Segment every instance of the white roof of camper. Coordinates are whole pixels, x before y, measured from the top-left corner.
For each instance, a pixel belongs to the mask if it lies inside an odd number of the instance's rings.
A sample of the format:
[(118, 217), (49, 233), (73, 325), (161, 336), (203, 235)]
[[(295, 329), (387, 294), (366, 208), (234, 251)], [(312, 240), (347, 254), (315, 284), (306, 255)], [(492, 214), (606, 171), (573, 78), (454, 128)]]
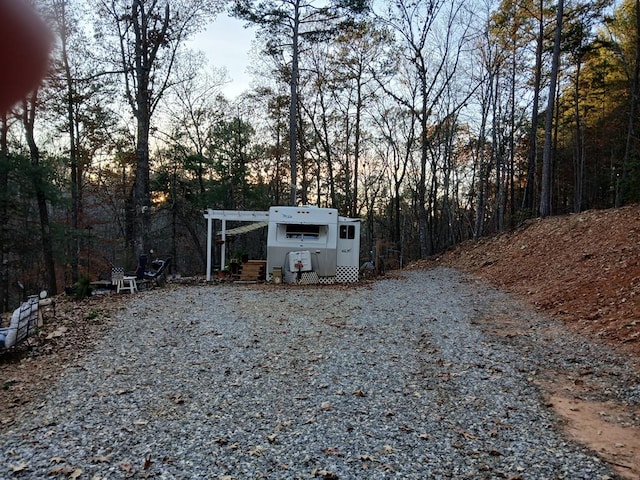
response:
[(278, 206), (269, 208), (269, 222), (273, 222), (285, 224), (337, 224), (339, 216), (337, 209), (329, 208), (324, 208), (312, 206)]

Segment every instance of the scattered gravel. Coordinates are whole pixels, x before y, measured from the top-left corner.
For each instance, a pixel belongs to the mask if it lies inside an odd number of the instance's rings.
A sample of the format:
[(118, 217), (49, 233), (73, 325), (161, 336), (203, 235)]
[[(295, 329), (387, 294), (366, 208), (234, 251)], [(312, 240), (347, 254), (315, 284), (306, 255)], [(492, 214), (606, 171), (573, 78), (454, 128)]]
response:
[[(560, 432), (553, 411), (546, 405), (533, 378), (542, 367), (569, 370), (585, 368), (617, 373), (621, 386), (610, 393), (638, 401), (637, 383), (631, 388), (624, 361), (574, 335), (545, 336), (546, 322), (505, 295), (447, 269), (405, 272), (400, 278), (353, 286), (309, 287), (228, 284), (155, 290), (137, 295), (108, 336), (81, 363), (64, 370), (56, 389), (33, 413), (24, 415), (0, 436), (0, 478), (110, 478), (207, 479), (427, 479), (608, 479), (617, 477), (595, 454), (565, 438)], [(520, 322), (526, 334), (510, 337), (491, 333), (486, 320), (493, 315), (508, 315), (510, 320)]]

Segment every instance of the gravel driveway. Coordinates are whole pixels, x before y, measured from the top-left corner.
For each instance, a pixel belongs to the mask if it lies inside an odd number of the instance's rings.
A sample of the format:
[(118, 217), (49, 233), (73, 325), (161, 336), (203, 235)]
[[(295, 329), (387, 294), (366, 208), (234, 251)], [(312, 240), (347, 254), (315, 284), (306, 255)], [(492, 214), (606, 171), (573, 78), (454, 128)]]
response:
[[(537, 341), (535, 333), (509, 339), (483, 331), (487, 317), (505, 311), (526, 330), (533, 333), (545, 322), (504, 295), (447, 269), (403, 273), (401, 277), (358, 286), (306, 287), (259, 285), (215, 285), (156, 290), (135, 296), (116, 327), (83, 362), (66, 369), (56, 388), (34, 414), (24, 416), (0, 436), (0, 478), (44, 478), (273, 479), (485, 479), (616, 479), (609, 467), (589, 451), (564, 438), (532, 378), (542, 366), (578, 368), (590, 358), (589, 368), (625, 368), (622, 361), (569, 334), (553, 340)], [(638, 402), (637, 391), (622, 388), (616, 394)]]

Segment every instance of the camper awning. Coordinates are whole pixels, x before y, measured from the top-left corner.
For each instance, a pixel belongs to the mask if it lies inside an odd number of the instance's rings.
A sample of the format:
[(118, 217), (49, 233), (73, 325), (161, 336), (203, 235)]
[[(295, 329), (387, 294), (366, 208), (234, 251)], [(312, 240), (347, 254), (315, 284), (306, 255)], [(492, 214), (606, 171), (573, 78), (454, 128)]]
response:
[(230, 230), (226, 230), (226, 236), (231, 236), (243, 234), (268, 226), (268, 222), (257, 222), (238, 227)]

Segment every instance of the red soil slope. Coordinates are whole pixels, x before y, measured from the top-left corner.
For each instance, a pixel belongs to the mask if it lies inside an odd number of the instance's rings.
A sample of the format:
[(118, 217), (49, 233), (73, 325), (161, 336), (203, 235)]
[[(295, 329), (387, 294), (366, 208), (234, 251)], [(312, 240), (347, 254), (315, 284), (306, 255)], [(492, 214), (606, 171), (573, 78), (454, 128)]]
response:
[[(584, 212), (580, 214), (532, 220), (511, 233), (466, 243), (436, 259), (435, 262), (475, 274), (504, 290), (512, 292), (549, 316), (563, 320), (570, 327), (614, 344), (621, 350), (640, 356), (640, 204), (617, 209)], [(433, 261), (417, 263), (414, 267), (433, 265)]]

